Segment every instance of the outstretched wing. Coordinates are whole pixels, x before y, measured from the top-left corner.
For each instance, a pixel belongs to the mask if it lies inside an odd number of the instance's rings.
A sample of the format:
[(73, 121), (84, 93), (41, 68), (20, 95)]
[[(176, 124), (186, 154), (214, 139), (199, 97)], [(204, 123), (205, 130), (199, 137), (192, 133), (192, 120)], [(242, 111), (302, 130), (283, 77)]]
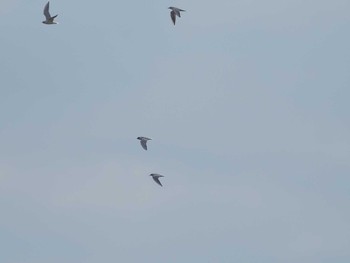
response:
[(175, 25), (176, 19), (176, 15), (175, 11), (171, 11), (170, 14), (172, 20), (174, 25)]
[(147, 140), (141, 140), (140, 142), (142, 147), (143, 147), (144, 150), (147, 150)]
[(153, 180), (158, 184), (161, 186), (162, 186), (162, 185), (158, 177), (153, 177)]
[(52, 17), (49, 19), (52, 23), (54, 20), (58, 15), (56, 15)]
[(49, 3), (48, 1), (46, 5), (45, 5), (43, 13), (46, 18), (46, 20), (48, 20), (52, 17), (51, 16), (49, 12)]

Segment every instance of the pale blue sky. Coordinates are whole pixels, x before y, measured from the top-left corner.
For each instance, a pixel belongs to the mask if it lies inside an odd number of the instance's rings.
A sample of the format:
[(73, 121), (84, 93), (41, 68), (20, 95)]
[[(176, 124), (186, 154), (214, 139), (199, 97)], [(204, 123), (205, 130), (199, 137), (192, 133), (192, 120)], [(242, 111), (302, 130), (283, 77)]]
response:
[[(316, 263), (350, 263), (350, 69), (349, 0), (323, 1), (298, 0), (198, 1), (72, 1), (50, 1), (51, 15), (58, 14), (59, 25), (47, 26), (42, 24), (45, 1), (0, 0), (1, 59), (0, 134), (0, 263), (41, 263), (160, 262), (287, 263), (301, 262)], [(174, 28), (169, 16), (169, 5), (186, 9)], [(148, 152), (144, 151), (136, 140), (138, 136), (152, 137)], [(148, 175), (153, 172), (164, 174), (163, 188), (156, 185)]]

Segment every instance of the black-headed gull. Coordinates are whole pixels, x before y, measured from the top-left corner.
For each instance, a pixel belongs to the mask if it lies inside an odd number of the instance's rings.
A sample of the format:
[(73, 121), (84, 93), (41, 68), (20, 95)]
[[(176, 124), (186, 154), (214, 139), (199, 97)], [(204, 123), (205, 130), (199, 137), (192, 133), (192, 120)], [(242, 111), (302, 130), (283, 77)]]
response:
[(43, 13), (46, 19), (46, 20), (41, 23), (48, 24), (59, 24), (53, 20), (59, 15), (56, 15), (52, 17), (51, 16), (49, 12), (49, 3), (48, 1), (46, 5), (45, 5)]
[(175, 26), (176, 20), (176, 16), (181, 17), (180, 12), (182, 11), (186, 11), (175, 7), (170, 7), (167, 9), (171, 9), (172, 11), (170, 13), (171, 18)]
[(152, 140), (152, 139), (145, 137), (137, 137), (138, 140), (140, 140), (141, 145), (145, 151), (146, 149), (147, 151), (147, 142), (148, 140)]
[(153, 180), (158, 184), (161, 186), (162, 186), (161, 182), (159, 180), (160, 177), (165, 177), (163, 175), (155, 174), (157, 173), (153, 173), (149, 175), (152, 176)]

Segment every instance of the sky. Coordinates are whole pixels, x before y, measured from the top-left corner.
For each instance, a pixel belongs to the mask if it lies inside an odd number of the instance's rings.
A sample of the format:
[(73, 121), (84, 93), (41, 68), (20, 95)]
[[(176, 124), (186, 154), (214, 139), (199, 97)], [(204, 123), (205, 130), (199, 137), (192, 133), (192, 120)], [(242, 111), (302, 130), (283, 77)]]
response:
[[(57, 14), (58, 25), (42, 25), (44, 1), (0, 0), (1, 59), (0, 66), (0, 263), (152, 262), (291, 263), (297, 262), (320, 263), (350, 263), (350, 88), (350, 29), (349, 1), (272, 0), (164, 1), (50, 1), (51, 15)], [(176, 6), (186, 10), (173, 26), (169, 14), (168, 6)], [(137, 140), (138, 136), (151, 137), (145, 152)], [(164, 188), (155, 184), (149, 173), (160, 173)]]

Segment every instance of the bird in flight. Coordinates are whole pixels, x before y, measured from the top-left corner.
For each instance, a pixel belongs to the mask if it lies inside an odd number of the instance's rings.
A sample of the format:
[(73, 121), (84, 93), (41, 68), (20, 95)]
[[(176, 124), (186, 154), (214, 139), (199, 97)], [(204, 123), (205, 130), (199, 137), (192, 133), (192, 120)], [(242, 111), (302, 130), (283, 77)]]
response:
[(160, 177), (165, 177), (163, 175), (155, 174), (157, 173), (153, 173), (149, 175), (152, 176), (153, 180), (158, 184), (161, 186), (162, 186), (161, 182), (159, 180)]
[(182, 11), (186, 11), (175, 7), (170, 7), (167, 9), (171, 9), (172, 11), (170, 13), (171, 18), (175, 26), (176, 20), (176, 16), (181, 17), (180, 12)]
[(138, 140), (140, 140), (141, 145), (145, 151), (146, 149), (147, 151), (147, 142), (148, 140), (152, 140), (152, 139), (145, 137), (137, 137)]
[(48, 1), (46, 5), (45, 5), (43, 13), (46, 19), (46, 20), (41, 23), (48, 24), (59, 24), (53, 20), (59, 15), (56, 15), (52, 17), (51, 16), (49, 12), (49, 3)]

